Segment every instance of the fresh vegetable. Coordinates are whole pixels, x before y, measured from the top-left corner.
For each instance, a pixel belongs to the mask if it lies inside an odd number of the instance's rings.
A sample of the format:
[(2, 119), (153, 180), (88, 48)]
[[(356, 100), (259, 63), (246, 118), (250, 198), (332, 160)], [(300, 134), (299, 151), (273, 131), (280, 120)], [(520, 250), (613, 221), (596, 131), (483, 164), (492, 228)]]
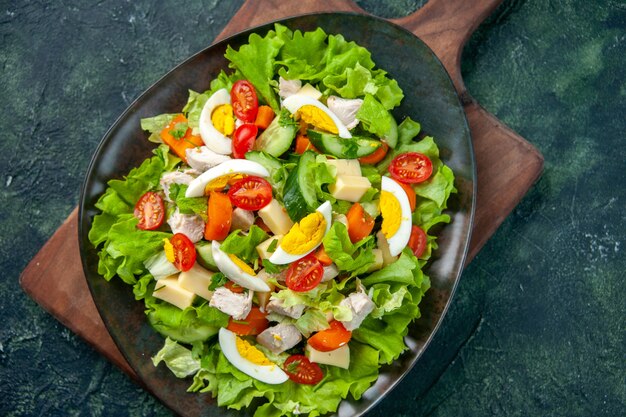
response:
[(309, 338), (307, 342), (310, 346), (319, 351), (324, 352), (328, 352), (337, 349), (346, 344), (351, 340), (352, 332), (348, 331), (340, 321), (334, 320), (330, 322), (330, 328), (318, 332)]
[(318, 206), (317, 193), (315, 185), (315, 174), (314, 170), (315, 158), (315, 153), (312, 151), (306, 151), (301, 155), (297, 165), (291, 172), (286, 181), (284, 188), (283, 201), (290, 218), (295, 221), (299, 220), (309, 212), (314, 210)]
[(302, 258), (291, 264), (287, 271), (286, 280), (287, 287), (293, 291), (300, 292), (305, 292), (314, 289), (321, 281), (323, 274), (323, 270), (322, 265), (314, 255), (310, 254)]
[(386, 142), (382, 142), (381, 146), (378, 147), (372, 154), (359, 158), (358, 157), (360, 163), (365, 164), (374, 165), (383, 160), (386, 155), (388, 151), (389, 147)]
[(234, 113), (237, 118), (246, 123), (254, 123), (257, 115), (258, 107), (258, 100), (254, 86), (249, 82), (245, 80), (238, 80), (232, 87), (230, 94)]
[(314, 385), (318, 384), (323, 378), (323, 373), (320, 367), (315, 363), (310, 362), (306, 356), (302, 355), (292, 355), (284, 362), (284, 369), (291, 380), (299, 384)]
[(374, 227), (375, 221), (371, 216), (371, 215), (364, 210), (362, 205), (358, 203), (354, 203), (348, 211), (346, 215), (348, 223), (348, 232), (351, 242), (355, 243), (370, 235)]
[(176, 233), (170, 241), (173, 249), (174, 259), (173, 264), (181, 271), (188, 271), (194, 264), (196, 260), (196, 250), (194, 245), (188, 237), (181, 233)]
[(325, 250), (323, 245), (321, 245), (315, 253), (315, 255), (314, 255), (323, 266), (328, 266), (332, 264), (332, 260), (328, 255)]
[(407, 152), (399, 155), (393, 159), (389, 168), (389, 172), (393, 178), (400, 182), (414, 184), (426, 181), (431, 175), (433, 171), (432, 161), (426, 155), (415, 152)]
[(234, 158), (241, 159), (245, 159), (245, 154), (253, 149), (258, 132), (258, 128), (256, 125), (249, 123), (244, 123), (235, 130), (232, 142), (232, 154)]
[(411, 211), (414, 211), (416, 206), (416, 195), (415, 191), (411, 185), (399, 181), (395, 181), (403, 188), (408, 198), (410, 206)]
[(256, 141), (254, 149), (259, 151), (263, 151), (271, 155), (278, 157), (285, 153), (291, 146), (297, 132), (297, 125), (291, 121), (285, 120), (285, 116), (279, 115), (273, 119), (269, 125), (261, 134)]
[(298, 154), (303, 154), (305, 151), (310, 150), (314, 151), (319, 153), (319, 151), (313, 146), (308, 137), (308, 136), (302, 134), (298, 134), (296, 138), (296, 143), (295, 152)]
[(164, 215), (165, 209), (163, 200), (160, 195), (154, 192), (148, 192), (143, 195), (140, 198), (137, 202), (134, 209), (134, 216), (139, 219), (137, 227), (143, 230), (154, 230), (159, 228), (163, 223), (165, 217)]
[(418, 226), (413, 225), (411, 235), (409, 240), (408, 245), (411, 249), (413, 253), (417, 258), (421, 258), (425, 251), (427, 246), (428, 241), (426, 233)]
[(266, 206), (272, 200), (272, 188), (268, 181), (262, 178), (254, 176), (248, 176), (232, 184), (228, 192), (228, 196), (232, 204), (237, 207), (247, 210), (258, 210)]
[(184, 115), (178, 114), (164, 127), (160, 134), (162, 141), (169, 146), (172, 151), (186, 163), (186, 150), (204, 145), (201, 137), (192, 134), (192, 129), (189, 127), (187, 119)]
[(258, 128), (263, 130), (267, 128), (270, 124), (274, 118), (275, 114), (271, 107), (266, 105), (258, 106), (258, 110), (255, 122), (254, 123)]
[(211, 191), (209, 196), (207, 214), (208, 218), (205, 226), (204, 237), (207, 240), (223, 240), (228, 234), (232, 219), (232, 206), (229, 197), (225, 194), (215, 191)]
[(328, 133), (321, 132), (313, 130), (308, 130), (307, 133), (309, 139), (316, 149), (333, 156), (337, 158), (346, 159), (354, 159), (364, 157), (374, 153), (382, 144), (379, 140), (361, 137), (344, 138)]
[(252, 307), (250, 313), (242, 320), (235, 320), (231, 317), (228, 324), (227, 329), (241, 336), (257, 335), (270, 326), (267, 318), (267, 314), (263, 312), (257, 307)]

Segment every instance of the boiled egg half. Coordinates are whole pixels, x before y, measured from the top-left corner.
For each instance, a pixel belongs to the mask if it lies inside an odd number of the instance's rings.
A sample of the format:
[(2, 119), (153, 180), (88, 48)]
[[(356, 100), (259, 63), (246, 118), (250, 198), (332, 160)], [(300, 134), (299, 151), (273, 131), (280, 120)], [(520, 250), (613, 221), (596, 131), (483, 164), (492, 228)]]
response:
[(412, 225), (410, 204), (406, 193), (401, 186), (392, 179), (383, 175), (382, 180), (380, 203), (380, 209), (383, 220), (381, 230), (387, 239), (391, 256), (395, 256), (401, 253), (408, 243), (410, 238)]
[(279, 245), (269, 259), (269, 261), (275, 264), (282, 265), (294, 262), (305, 256), (317, 248), (330, 228), (332, 220), (332, 210), (330, 202), (327, 201), (317, 208), (315, 212), (308, 215), (292, 226), (289, 232), (284, 236)]
[(238, 175), (252, 175), (260, 177), (269, 177), (269, 172), (261, 165), (252, 161), (240, 159), (233, 159), (224, 162), (208, 170), (190, 182), (185, 195), (187, 197), (204, 197), (207, 186), (213, 183), (220, 183), (216, 185), (226, 186), (228, 180)]
[(352, 136), (347, 128), (336, 115), (332, 112), (321, 102), (307, 95), (299, 94), (295, 94), (286, 98), (281, 104), (293, 114), (299, 116), (301, 120), (322, 130), (335, 134), (343, 138), (351, 138)]
[(199, 121), (199, 128), (202, 139), (206, 146), (213, 151), (220, 154), (230, 154), (232, 151), (232, 140), (226, 136), (215, 127), (212, 118), (214, 112), (218, 107), (231, 104), (230, 93), (225, 89), (220, 89), (209, 97), (202, 110)]
[(221, 350), (228, 361), (235, 367), (251, 377), (268, 384), (280, 384), (287, 381), (289, 377), (279, 366), (272, 362), (256, 347), (225, 328), (221, 328), (219, 332), (219, 342)]
[(228, 254), (221, 250), (221, 244), (214, 240), (212, 243), (212, 254), (217, 268), (228, 278), (240, 286), (253, 291), (263, 292), (267, 292), (271, 291), (270, 287), (260, 278), (256, 276), (253, 269), (243, 261), (232, 254)]

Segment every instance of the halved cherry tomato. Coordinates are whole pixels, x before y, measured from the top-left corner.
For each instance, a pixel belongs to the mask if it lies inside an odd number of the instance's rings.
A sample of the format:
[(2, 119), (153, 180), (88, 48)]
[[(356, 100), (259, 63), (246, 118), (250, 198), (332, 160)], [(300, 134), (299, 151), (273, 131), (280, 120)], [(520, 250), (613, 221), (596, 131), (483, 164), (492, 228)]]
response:
[(316, 333), (308, 339), (307, 343), (313, 348), (319, 351), (324, 352), (335, 350), (348, 343), (351, 338), (351, 331), (346, 330), (343, 324), (339, 321), (334, 320), (330, 322), (330, 328)]
[(142, 195), (136, 204), (134, 210), (134, 216), (139, 219), (138, 228), (144, 230), (154, 230), (160, 227), (163, 223), (165, 215), (164, 216), (165, 211), (163, 199), (160, 195), (154, 192), (147, 192)]
[(375, 164), (381, 161), (386, 155), (388, 151), (389, 147), (385, 142), (382, 142), (382, 145), (377, 148), (372, 154), (362, 157), (358, 159), (361, 163), (366, 164)]
[(235, 159), (244, 159), (246, 153), (250, 151), (253, 148), (258, 131), (258, 127), (251, 123), (244, 123), (235, 130), (232, 142), (232, 154)]
[(413, 225), (408, 245), (411, 249), (416, 257), (418, 258), (422, 256), (427, 246), (427, 235), (420, 227)]
[(331, 265), (333, 261), (332, 260), (328, 255), (323, 245), (320, 245), (320, 246), (316, 252), (315, 251), (315, 256), (322, 265), (325, 266)]
[(426, 155), (415, 152), (410, 152), (399, 155), (393, 159), (389, 167), (389, 171), (392, 177), (398, 181), (406, 183), (420, 183), (426, 181), (431, 176), (433, 169), (431, 160)]
[(184, 234), (180, 233), (177, 233), (169, 240), (174, 250), (174, 266), (182, 272), (190, 270), (195, 263), (196, 259), (196, 250), (192, 241)]
[(306, 135), (298, 134), (296, 138), (296, 144), (295, 151), (297, 154), (301, 154), (305, 152), (307, 150), (312, 150), (318, 153), (320, 152), (315, 148)]
[(272, 199), (272, 188), (268, 181), (262, 178), (254, 176), (249, 176), (234, 183), (228, 191), (228, 196), (232, 204), (245, 210), (259, 210), (269, 204)]
[(244, 288), (232, 281), (228, 281), (224, 286), (229, 290), (234, 293), (238, 293), (239, 294), (244, 292)]
[(395, 182), (400, 185), (404, 190), (408, 198), (410, 205), (411, 212), (415, 211), (416, 203), (416, 194), (414, 190), (411, 185), (398, 181)]
[(358, 202), (353, 204), (346, 214), (348, 225), (348, 232), (351, 242), (355, 243), (370, 235), (374, 226), (375, 221), (363, 208)]
[(314, 385), (320, 382), (323, 378), (323, 372), (317, 363), (310, 362), (306, 356), (302, 355), (292, 355), (284, 363), (283, 368), (291, 380), (297, 383), (301, 384)]
[(323, 268), (321, 264), (313, 254), (309, 254), (291, 264), (287, 271), (286, 278), (286, 286), (293, 291), (300, 292), (310, 291), (320, 283), (323, 276)]
[(209, 196), (208, 203), (207, 216), (208, 218), (205, 226), (204, 237), (207, 240), (222, 240), (226, 238), (230, 230), (232, 218), (232, 211), (233, 211), (231, 202), (227, 195), (215, 191), (211, 191)]
[(234, 114), (240, 120), (247, 123), (254, 123), (257, 115), (258, 107), (258, 100), (254, 86), (249, 82), (245, 80), (240, 80), (235, 82), (230, 93)]
[(186, 150), (200, 146), (204, 144), (201, 137), (192, 134), (192, 130), (187, 126), (188, 120), (183, 114), (180, 114), (175, 116), (169, 124), (161, 131), (160, 135), (163, 142), (169, 146), (171, 150), (185, 162), (187, 162), (186, 155)]
[(269, 322), (266, 317), (266, 313), (261, 312), (259, 307), (254, 306), (244, 320), (239, 321), (235, 320), (231, 317), (228, 324), (227, 329), (241, 336), (252, 335), (257, 335), (259, 334), (269, 327)]

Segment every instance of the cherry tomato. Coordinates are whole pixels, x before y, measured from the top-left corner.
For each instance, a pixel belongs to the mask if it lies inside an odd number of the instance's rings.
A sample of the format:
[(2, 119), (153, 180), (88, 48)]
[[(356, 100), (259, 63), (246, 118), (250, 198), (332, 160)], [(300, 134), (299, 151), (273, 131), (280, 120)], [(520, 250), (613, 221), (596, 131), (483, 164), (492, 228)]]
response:
[(234, 158), (239, 159), (244, 159), (246, 153), (250, 151), (253, 148), (258, 131), (258, 127), (256, 125), (249, 123), (245, 123), (238, 127), (235, 132), (232, 142), (232, 154)]
[(235, 82), (230, 93), (234, 114), (240, 120), (247, 123), (254, 123), (258, 110), (258, 101), (255, 89), (251, 83), (245, 80), (240, 80)]
[(228, 324), (227, 329), (241, 336), (252, 335), (257, 335), (269, 327), (269, 322), (266, 317), (266, 313), (261, 312), (259, 307), (254, 306), (244, 320), (239, 321), (235, 320), (231, 317)]
[(411, 249), (416, 257), (418, 258), (422, 256), (427, 246), (427, 235), (420, 227), (413, 225), (408, 245)]
[(196, 250), (192, 241), (185, 235), (181, 233), (176, 233), (170, 241), (174, 249), (174, 266), (181, 271), (188, 271), (195, 264), (196, 258)]
[(373, 229), (375, 221), (363, 208), (359, 203), (354, 203), (348, 211), (346, 215), (348, 223), (348, 233), (352, 243), (355, 243), (370, 235)]
[(388, 151), (389, 147), (385, 142), (382, 142), (381, 146), (378, 147), (372, 154), (362, 157), (358, 159), (361, 163), (366, 164), (376, 164), (382, 160), (386, 155)]
[(310, 362), (306, 356), (302, 355), (292, 355), (284, 362), (284, 370), (292, 381), (301, 384), (314, 385), (320, 382), (323, 378), (323, 373), (318, 364)]
[(164, 213), (165, 213), (164, 203), (162, 197), (158, 194), (154, 192), (147, 192), (142, 195), (136, 204), (134, 210), (134, 216), (139, 219), (138, 228), (144, 230), (154, 230), (160, 227), (163, 223), (165, 217)]
[(410, 206), (411, 211), (412, 213), (415, 209), (416, 205), (416, 194), (414, 190), (411, 185), (396, 181), (404, 190), (408, 198)]
[(262, 178), (254, 176), (249, 176), (234, 183), (228, 191), (228, 196), (232, 204), (245, 210), (259, 210), (269, 204), (272, 199), (272, 188), (268, 181)]
[(407, 153), (401, 154), (394, 158), (389, 167), (389, 171), (391, 175), (395, 180), (406, 183), (420, 183), (426, 181), (431, 176), (433, 169), (431, 160), (426, 155), (415, 152), (409, 152)]
[(222, 240), (226, 238), (230, 230), (232, 218), (232, 205), (227, 195), (215, 191), (211, 191), (209, 196), (208, 203), (207, 216), (208, 218), (205, 226), (204, 237), (207, 240)]
[(334, 320), (330, 322), (330, 328), (325, 330), (319, 331), (309, 338), (307, 343), (313, 348), (322, 352), (326, 352), (334, 350), (348, 343), (351, 338), (351, 331), (346, 330), (343, 324), (339, 321)]
[(291, 264), (287, 271), (286, 278), (286, 286), (293, 291), (300, 292), (310, 291), (320, 283), (323, 276), (323, 268), (321, 264), (313, 254), (310, 254), (302, 258)]
[(315, 256), (318, 260), (323, 266), (327, 266), (331, 265), (333, 261), (332, 260), (327, 253), (323, 245), (320, 245), (320, 246), (316, 252), (315, 251)]

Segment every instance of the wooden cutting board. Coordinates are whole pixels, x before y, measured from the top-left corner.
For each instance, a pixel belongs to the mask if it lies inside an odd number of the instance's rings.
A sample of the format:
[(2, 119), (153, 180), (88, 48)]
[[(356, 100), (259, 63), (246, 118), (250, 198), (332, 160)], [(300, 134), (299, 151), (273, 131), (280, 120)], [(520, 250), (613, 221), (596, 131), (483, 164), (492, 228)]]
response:
[[(461, 98), (471, 131), (478, 173), (475, 220), (467, 263), (471, 260), (539, 177), (543, 166), (543, 157), (533, 146), (503, 124), (471, 98), (463, 83), (460, 67), (460, 59), (463, 46), (480, 23), (500, 4), (501, 0), (430, 0), (423, 8), (404, 18), (391, 20), (415, 34), (428, 44), (445, 66)], [(20, 277), (20, 283), (25, 292), (63, 324), (83, 338), (96, 349), (133, 378), (138, 379), (111, 338), (98, 313), (88, 288), (81, 265), (78, 243), (78, 209), (74, 209), (66, 220), (29, 264)], [(302, 14), (327, 11), (348, 11), (367, 14), (350, 0), (319, 1), (315, 0), (247, 0), (215, 40), (220, 40), (245, 29), (275, 20)]]

